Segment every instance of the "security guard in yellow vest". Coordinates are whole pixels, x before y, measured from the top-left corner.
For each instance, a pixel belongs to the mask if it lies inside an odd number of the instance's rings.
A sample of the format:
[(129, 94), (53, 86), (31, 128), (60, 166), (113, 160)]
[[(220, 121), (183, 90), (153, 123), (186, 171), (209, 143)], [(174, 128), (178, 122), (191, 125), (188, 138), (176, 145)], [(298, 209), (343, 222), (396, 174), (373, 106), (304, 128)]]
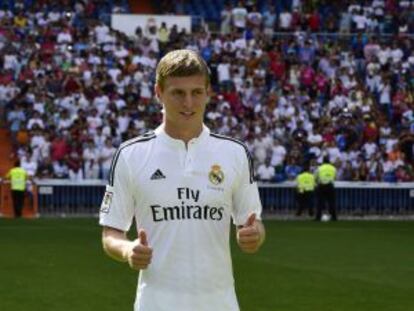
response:
[(11, 188), (13, 205), (15, 217), (21, 217), (24, 204), (24, 197), (26, 189), (26, 182), (28, 177), (27, 173), (24, 169), (20, 167), (20, 161), (16, 159), (15, 163), (15, 167), (13, 168), (7, 173), (6, 178), (11, 180)]
[(329, 161), (329, 157), (326, 156), (324, 159), (323, 164), (319, 166), (316, 173), (316, 177), (318, 185), (317, 192), (318, 201), (316, 219), (318, 221), (320, 221), (322, 216), (322, 211), (327, 207), (331, 216), (331, 220), (335, 221), (337, 220), (335, 191), (334, 184), (336, 177), (337, 172), (335, 167)]
[(310, 171), (308, 162), (304, 166), (303, 172), (297, 176), (296, 180), (297, 186), (297, 199), (298, 209), (296, 215), (299, 216), (302, 214), (303, 210), (307, 208), (310, 216), (313, 216), (314, 202), (314, 195), (315, 191), (316, 183), (314, 175)]

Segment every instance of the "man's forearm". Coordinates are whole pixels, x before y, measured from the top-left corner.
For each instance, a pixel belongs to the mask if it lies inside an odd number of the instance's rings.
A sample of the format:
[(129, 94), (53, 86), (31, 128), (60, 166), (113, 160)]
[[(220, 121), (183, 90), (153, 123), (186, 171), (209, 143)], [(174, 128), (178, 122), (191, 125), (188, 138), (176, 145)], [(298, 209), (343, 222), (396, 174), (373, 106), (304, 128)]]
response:
[(131, 246), (132, 242), (127, 238), (125, 233), (121, 231), (111, 228), (105, 227), (103, 231), (102, 237), (102, 241), (103, 247), (106, 253), (112, 258), (118, 261), (123, 262), (127, 262), (127, 254)]

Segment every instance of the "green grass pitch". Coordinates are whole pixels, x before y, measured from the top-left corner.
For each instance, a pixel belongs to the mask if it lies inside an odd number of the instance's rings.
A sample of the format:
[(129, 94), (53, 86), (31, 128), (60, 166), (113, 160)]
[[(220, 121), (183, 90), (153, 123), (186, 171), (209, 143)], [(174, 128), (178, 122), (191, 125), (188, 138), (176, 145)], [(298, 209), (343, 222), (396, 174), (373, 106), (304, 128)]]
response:
[[(233, 243), (233, 257), (237, 291), (242, 311), (371, 311), (405, 311), (414, 310), (414, 222), (381, 221), (377, 222), (348, 221), (333, 223), (318, 223), (302, 221), (266, 221), (267, 242), (257, 255), (243, 255)], [(100, 243), (100, 230), (95, 219), (58, 219), (16, 220), (0, 219), (0, 311), (23, 311), (70, 310), (81, 311), (132, 310), (136, 284), (136, 274), (125, 265), (113, 261), (103, 254)]]

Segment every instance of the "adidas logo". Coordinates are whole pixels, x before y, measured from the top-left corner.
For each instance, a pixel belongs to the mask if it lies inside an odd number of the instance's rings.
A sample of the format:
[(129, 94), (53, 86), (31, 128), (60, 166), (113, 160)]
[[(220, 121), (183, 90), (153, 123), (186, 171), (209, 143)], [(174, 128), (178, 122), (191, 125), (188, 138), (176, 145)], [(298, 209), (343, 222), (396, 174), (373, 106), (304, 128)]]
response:
[(150, 179), (153, 180), (164, 179), (166, 178), (164, 174), (162, 173), (160, 169), (157, 169), (152, 175)]

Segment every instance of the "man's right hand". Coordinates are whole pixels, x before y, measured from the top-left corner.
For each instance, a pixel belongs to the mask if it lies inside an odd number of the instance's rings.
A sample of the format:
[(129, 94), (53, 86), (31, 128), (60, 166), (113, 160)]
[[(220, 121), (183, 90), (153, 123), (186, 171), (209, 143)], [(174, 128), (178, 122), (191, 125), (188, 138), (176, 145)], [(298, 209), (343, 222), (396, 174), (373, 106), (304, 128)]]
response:
[(136, 270), (146, 269), (151, 262), (153, 249), (149, 246), (145, 230), (141, 229), (138, 234), (138, 239), (132, 241), (126, 253), (126, 258), (130, 267)]

